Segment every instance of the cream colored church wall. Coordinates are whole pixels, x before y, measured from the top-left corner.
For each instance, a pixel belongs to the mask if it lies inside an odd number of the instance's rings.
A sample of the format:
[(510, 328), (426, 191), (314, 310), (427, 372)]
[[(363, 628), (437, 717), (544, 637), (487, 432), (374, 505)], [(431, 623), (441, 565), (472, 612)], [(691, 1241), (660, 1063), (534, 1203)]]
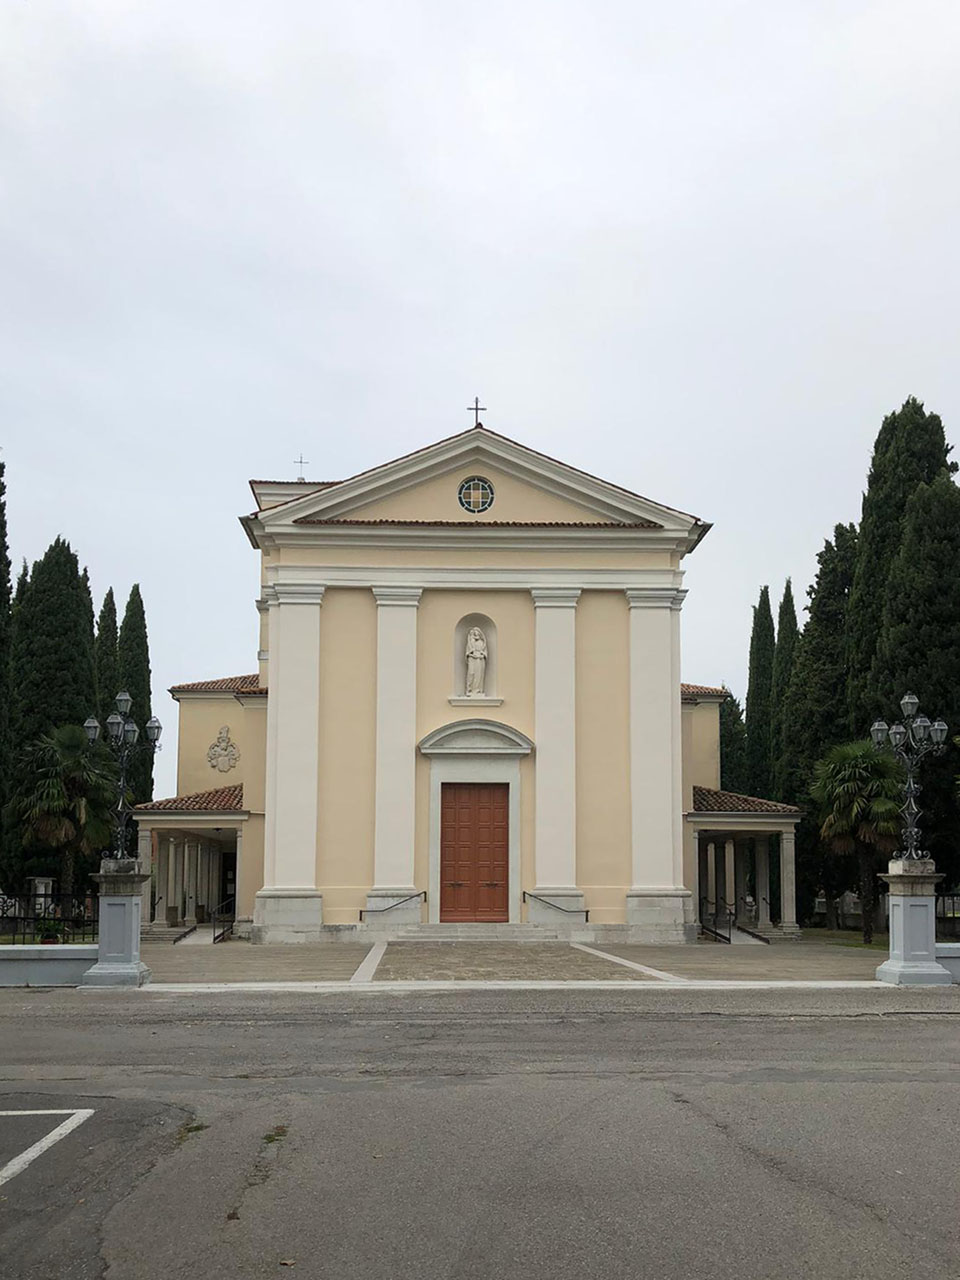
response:
[(323, 889), (323, 913), (326, 924), (355, 923), (373, 880), (376, 745), (377, 605), (369, 589), (327, 589), (320, 612), (320, 681), (319, 782), (317, 844), (317, 885)]
[(719, 707), (716, 702), (699, 702), (692, 707), (691, 761), (690, 772), (690, 784), (715, 789), (720, 789)]
[(255, 895), (263, 885), (264, 827), (264, 815), (262, 811), (250, 815), (243, 825), (241, 855), (239, 859), (237, 882), (237, 916), (242, 919), (252, 918)]
[(582, 593), (576, 610), (577, 838), (577, 884), (583, 889), (592, 922), (617, 924), (625, 919), (625, 892), (631, 882), (631, 841), (629, 707), (629, 610), (623, 593), (589, 591)]
[[(185, 795), (246, 783), (251, 763), (248, 757), (249, 751), (244, 710), (231, 694), (227, 697), (192, 697), (179, 699), (179, 717), (177, 795)], [(240, 758), (235, 768), (223, 773), (210, 766), (207, 757), (208, 750), (215, 741), (220, 728), (225, 725), (229, 728), (230, 738), (240, 751)]]
[[(420, 482), (415, 485), (350, 510), (350, 518), (363, 519), (470, 520), (479, 523), (490, 521), (588, 521), (606, 518), (591, 508), (553, 494), (495, 468), (485, 462), (474, 465), (466, 462), (453, 471)], [(488, 511), (475, 514), (467, 513), (459, 504), (457, 493), (461, 480), (480, 474), (493, 485), (496, 500)]]

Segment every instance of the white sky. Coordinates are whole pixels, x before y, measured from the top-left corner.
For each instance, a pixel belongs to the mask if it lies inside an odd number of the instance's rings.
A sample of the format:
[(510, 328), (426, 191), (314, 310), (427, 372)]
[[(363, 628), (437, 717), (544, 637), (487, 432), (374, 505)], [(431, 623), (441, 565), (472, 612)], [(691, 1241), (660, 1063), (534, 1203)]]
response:
[(489, 427), (716, 524), (688, 564), (683, 675), (743, 692), (752, 602), (766, 581), (777, 601), (788, 573), (802, 602), (818, 548), (836, 521), (856, 519), (872, 441), (883, 415), (913, 392), (944, 417), (949, 438), (957, 439), (960, 7), (952, 0), (753, 0), (430, 2), (2, 0), (0, 7), (0, 271), (4, 354), (0, 420), (13, 559), (35, 558), (62, 532), (89, 567), (97, 599), (111, 583), (123, 602), (132, 580), (141, 581), (151, 635), (155, 706), (168, 729), (156, 793), (173, 793), (175, 706), (163, 691), (173, 682), (255, 670), (257, 564), (235, 517), (251, 508), (248, 477), (290, 477), (302, 448), (311, 478), (339, 478), (469, 426), (466, 405), (479, 393)]

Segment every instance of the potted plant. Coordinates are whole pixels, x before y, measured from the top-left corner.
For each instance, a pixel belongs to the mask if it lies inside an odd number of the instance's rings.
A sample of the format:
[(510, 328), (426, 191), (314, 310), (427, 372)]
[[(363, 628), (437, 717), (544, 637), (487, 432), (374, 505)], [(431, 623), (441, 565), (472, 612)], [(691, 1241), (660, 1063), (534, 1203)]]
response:
[(40, 943), (44, 945), (60, 943), (62, 938), (62, 927), (57, 923), (52, 921), (48, 921), (41, 924), (37, 930), (37, 936)]

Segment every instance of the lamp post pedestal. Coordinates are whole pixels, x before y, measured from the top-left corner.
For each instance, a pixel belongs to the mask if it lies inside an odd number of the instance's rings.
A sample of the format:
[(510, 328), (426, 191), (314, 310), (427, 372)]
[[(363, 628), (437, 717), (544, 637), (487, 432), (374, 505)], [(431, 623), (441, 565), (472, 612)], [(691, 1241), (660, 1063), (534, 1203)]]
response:
[(99, 885), (99, 942), (98, 961), (82, 975), (82, 985), (100, 987), (141, 986), (150, 980), (151, 972), (140, 960), (140, 928), (143, 885), (150, 878), (148, 873), (141, 872), (139, 860), (128, 858), (102, 859), (100, 873), (92, 877)]
[(937, 873), (932, 859), (894, 859), (889, 862), (888, 873), (879, 876), (889, 887), (890, 956), (876, 971), (877, 980), (898, 985), (948, 985), (953, 981), (950, 972), (936, 961), (935, 946), (936, 918), (936, 887), (942, 876)]

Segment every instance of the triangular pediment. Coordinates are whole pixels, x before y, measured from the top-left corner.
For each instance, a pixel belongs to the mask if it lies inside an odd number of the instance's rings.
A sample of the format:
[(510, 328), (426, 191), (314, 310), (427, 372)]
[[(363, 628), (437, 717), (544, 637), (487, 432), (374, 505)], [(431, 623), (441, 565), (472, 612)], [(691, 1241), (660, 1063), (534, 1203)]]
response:
[[(463, 524), (615, 525), (690, 536), (692, 546), (706, 528), (697, 518), (580, 471), (480, 426), (325, 488), (299, 496), (259, 513), (257, 518), (264, 529), (274, 531), (336, 523)], [(460, 485), (475, 477), (488, 481), (494, 499), (486, 510), (472, 512), (464, 509), (459, 499)]]

